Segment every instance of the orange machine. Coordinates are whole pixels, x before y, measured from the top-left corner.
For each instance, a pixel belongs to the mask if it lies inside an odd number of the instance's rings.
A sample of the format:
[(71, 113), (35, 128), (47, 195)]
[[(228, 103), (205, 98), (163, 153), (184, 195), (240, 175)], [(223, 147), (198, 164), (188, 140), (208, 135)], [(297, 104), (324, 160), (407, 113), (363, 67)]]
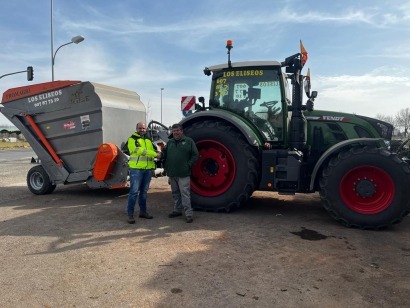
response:
[(111, 143), (105, 143), (100, 145), (97, 152), (96, 159), (93, 171), (94, 178), (98, 181), (103, 181), (109, 179), (111, 176), (112, 171), (115, 165), (116, 159), (118, 155), (118, 150), (117, 146)]

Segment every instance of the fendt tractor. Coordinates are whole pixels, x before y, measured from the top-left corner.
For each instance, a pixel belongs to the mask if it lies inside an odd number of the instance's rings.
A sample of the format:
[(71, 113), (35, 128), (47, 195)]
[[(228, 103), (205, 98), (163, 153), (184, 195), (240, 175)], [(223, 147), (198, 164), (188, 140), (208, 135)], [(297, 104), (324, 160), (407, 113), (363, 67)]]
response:
[[(227, 40), (228, 58), (227, 63), (204, 68), (204, 74), (212, 77), (208, 107), (203, 97), (187, 96), (181, 99), (182, 110), (186, 115), (188, 109), (196, 109), (181, 121), (185, 134), (195, 140), (201, 156), (192, 169), (191, 196), (194, 208), (217, 211), (229, 211), (246, 203), (255, 190), (272, 191), (288, 195), (319, 192), (322, 203), (331, 216), (346, 226), (367, 229), (380, 229), (399, 222), (410, 212), (410, 170), (408, 165), (387, 147), (392, 136), (393, 126), (388, 123), (367, 117), (344, 113), (312, 110), (317, 91), (311, 91), (310, 71), (304, 76), (302, 70), (307, 60), (307, 53), (302, 44), (300, 52), (286, 58), (283, 62), (267, 61), (231, 62), (232, 41)], [(307, 95), (307, 103), (303, 103), (303, 91)], [(288, 79), (291, 85), (291, 94), (288, 87)]]

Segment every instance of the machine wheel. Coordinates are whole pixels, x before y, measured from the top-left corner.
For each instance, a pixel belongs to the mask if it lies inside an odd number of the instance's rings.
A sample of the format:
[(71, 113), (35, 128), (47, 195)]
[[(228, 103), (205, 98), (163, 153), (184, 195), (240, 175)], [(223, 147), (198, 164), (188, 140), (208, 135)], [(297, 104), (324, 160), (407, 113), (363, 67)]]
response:
[(48, 194), (52, 193), (55, 189), (56, 185), (51, 183), (49, 176), (41, 165), (37, 165), (37, 166), (32, 167), (29, 171), (27, 175), (27, 184), (30, 191), (34, 194), (39, 195)]
[(323, 171), (320, 183), (320, 195), (324, 206), (331, 216), (346, 226), (364, 229), (380, 229), (399, 222), (410, 212), (410, 170), (408, 165), (394, 154), (385, 149), (370, 147), (358, 147), (340, 153), (330, 161)]
[(228, 211), (242, 205), (250, 198), (256, 187), (259, 177), (257, 153), (248, 143), (244, 137), (233, 127), (221, 121), (204, 121), (195, 123), (191, 126), (185, 128), (184, 133), (195, 141), (200, 155), (192, 170), (191, 183), (191, 194), (192, 206), (196, 208), (215, 211), (222, 210)]

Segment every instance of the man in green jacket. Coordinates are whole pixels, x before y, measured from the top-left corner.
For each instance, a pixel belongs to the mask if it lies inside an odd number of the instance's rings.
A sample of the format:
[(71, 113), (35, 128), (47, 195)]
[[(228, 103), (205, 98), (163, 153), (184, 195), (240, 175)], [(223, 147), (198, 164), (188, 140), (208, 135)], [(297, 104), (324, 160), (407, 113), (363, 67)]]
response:
[(173, 138), (170, 139), (161, 153), (161, 157), (165, 163), (165, 169), (170, 181), (172, 195), (174, 202), (174, 208), (168, 217), (171, 218), (182, 216), (182, 211), (184, 210), (187, 224), (193, 222), (193, 211), (191, 206), (190, 191), (190, 182), (191, 168), (199, 156), (197, 148), (194, 141), (190, 138), (183, 135), (183, 129), (181, 124), (174, 124), (172, 127)]

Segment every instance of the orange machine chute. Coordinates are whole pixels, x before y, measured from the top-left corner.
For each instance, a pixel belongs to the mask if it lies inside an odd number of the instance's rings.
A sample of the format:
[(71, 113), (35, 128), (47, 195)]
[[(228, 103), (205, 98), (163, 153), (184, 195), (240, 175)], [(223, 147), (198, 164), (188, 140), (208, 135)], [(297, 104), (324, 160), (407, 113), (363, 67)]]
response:
[(96, 160), (94, 166), (93, 172), (94, 178), (98, 181), (103, 181), (109, 179), (111, 175), (112, 170), (115, 164), (115, 161), (118, 155), (118, 149), (116, 145), (109, 143), (104, 143), (98, 148)]

